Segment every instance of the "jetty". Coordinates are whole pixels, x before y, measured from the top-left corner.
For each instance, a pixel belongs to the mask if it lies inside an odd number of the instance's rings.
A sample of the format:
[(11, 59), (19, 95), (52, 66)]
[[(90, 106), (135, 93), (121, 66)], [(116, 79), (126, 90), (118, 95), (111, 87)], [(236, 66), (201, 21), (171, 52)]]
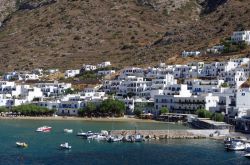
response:
[(224, 137), (229, 135), (229, 130), (227, 129), (219, 129), (221, 130), (215, 129), (202, 129), (200, 130), (188, 129), (186, 130), (114, 130), (110, 131), (110, 134), (113, 135), (126, 135), (141, 134), (146, 139), (198, 139), (207, 138), (211, 137), (218, 136)]

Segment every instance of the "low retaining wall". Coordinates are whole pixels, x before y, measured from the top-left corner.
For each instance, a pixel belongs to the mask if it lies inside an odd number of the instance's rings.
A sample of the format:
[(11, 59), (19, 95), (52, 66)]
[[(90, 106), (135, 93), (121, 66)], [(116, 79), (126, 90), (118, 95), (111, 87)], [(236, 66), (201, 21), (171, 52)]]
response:
[(229, 134), (229, 130), (214, 130), (208, 129), (210, 130), (135, 130), (112, 130), (111, 133), (113, 135), (132, 135), (136, 133), (143, 135), (145, 138), (164, 139), (180, 139), (197, 138), (206, 138), (211, 136), (212, 133), (214, 135), (212, 136), (227, 135)]

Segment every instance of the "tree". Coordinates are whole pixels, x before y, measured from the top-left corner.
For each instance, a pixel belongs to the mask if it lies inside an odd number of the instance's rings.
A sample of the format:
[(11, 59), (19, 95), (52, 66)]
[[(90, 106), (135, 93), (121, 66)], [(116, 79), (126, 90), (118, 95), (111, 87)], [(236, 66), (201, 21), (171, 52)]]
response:
[(74, 94), (76, 92), (70, 88), (68, 88), (64, 90), (65, 95), (70, 94)]
[(139, 118), (141, 117), (142, 112), (139, 110), (137, 109), (134, 111), (134, 115)]
[(162, 107), (160, 111), (160, 114), (169, 113), (169, 111), (167, 107)]
[(198, 117), (203, 118), (211, 118), (212, 114), (212, 113), (205, 109), (199, 109), (196, 111), (196, 115), (198, 115)]
[(229, 87), (228, 83), (225, 82), (221, 84), (221, 87), (225, 88)]
[(85, 110), (83, 109), (79, 109), (78, 111), (78, 115), (83, 117), (84, 115), (85, 117)]
[(91, 102), (88, 102), (84, 110), (88, 115), (93, 115), (91, 114), (95, 112), (97, 108), (95, 104)]
[(224, 115), (220, 113), (213, 113), (210, 118), (210, 119), (215, 121), (222, 122), (224, 121)]
[(22, 104), (24, 105), (20, 105), (12, 108), (12, 112), (27, 116), (34, 116), (47, 115), (45, 116), (50, 115), (50, 116), (52, 115), (57, 111), (53, 109), (51, 110), (47, 108), (39, 106), (32, 104)]
[(0, 108), (0, 113), (3, 112), (8, 112), (8, 109), (6, 107), (2, 106)]
[(124, 113), (126, 108), (124, 102), (118, 100), (108, 99), (104, 101), (103, 101), (101, 105), (100, 106), (100, 112), (103, 113), (111, 113), (116, 115), (114, 116), (122, 116)]

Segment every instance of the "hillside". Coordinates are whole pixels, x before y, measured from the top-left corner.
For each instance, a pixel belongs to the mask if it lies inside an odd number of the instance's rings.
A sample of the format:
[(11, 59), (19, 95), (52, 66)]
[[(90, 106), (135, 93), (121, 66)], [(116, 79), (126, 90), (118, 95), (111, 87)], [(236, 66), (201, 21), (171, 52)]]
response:
[[(15, 69), (29, 69), (39, 67), (47, 68), (56, 67), (62, 69), (79, 67), (84, 63), (97, 63), (108, 59), (118, 67), (129, 66), (144, 66), (160, 62), (175, 63), (180, 63), (187, 62), (179, 56), (181, 51), (202, 48), (219, 42), (221, 38), (229, 37), (233, 30), (250, 29), (250, 2), (247, 0), (97, 0), (93, 1), (87, 0), (27, 0), (24, 1), (6, 0), (5, 6), (12, 5), (8, 8), (1, 5), (0, 11), (6, 11), (1, 16), (0, 22), (4, 22), (0, 32), (0, 69), (5, 71)], [(186, 59), (189, 60), (217, 60), (224, 59), (224, 57), (203, 57), (195, 59)]]

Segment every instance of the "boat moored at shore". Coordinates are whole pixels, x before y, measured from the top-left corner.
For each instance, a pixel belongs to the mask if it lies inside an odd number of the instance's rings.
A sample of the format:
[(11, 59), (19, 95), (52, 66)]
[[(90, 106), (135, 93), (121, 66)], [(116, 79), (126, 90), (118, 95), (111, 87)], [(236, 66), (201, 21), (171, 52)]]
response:
[(43, 126), (38, 128), (37, 127), (36, 132), (50, 132), (52, 128), (52, 127), (47, 126)]

